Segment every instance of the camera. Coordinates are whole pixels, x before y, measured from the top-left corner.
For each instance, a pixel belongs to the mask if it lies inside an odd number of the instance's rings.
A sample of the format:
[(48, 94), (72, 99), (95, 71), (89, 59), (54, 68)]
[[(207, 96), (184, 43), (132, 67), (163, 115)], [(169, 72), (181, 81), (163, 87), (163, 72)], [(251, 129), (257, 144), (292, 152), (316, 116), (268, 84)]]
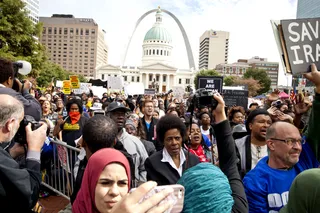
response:
[(28, 124), (31, 123), (31, 127), (32, 131), (36, 130), (37, 129), (41, 126), (41, 123), (40, 123), (33, 118), (32, 116), (26, 115), (25, 115), (22, 121), (21, 120), (20, 126), (15, 136), (14, 141), (21, 144), (26, 144), (27, 140), (26, 137), (26, 133), (25, 129)]
[[(14, 79), (18, 79), (18, 74), (24, 75), (28, 75), (31, 71), (32, 68), (30, 63), (26, 61), (16, 61), (18, 62), (13, 62), (14, 78)], [(18, 92), (19, 92), (19, 87), (18, 83), (14, 80), (13, 84), (12, 89)]]
[(207, 106), (213, 108), (211, 109), (215, 109), (217, 107), (218, 103), (213, 97), (213, 96), (215, 93), (215, 92), (208, 90), (204, 89), (206, 88), (203, 88), (196, 90), (195, 95), (194, 93), (191, 97), (190, 95), (189, 103), (187, 105), (189, 106), (188, 111), (188, 112), (192, 112), (194, 109), (194, 107), (199, 108), (201, 107), (199, 106)]

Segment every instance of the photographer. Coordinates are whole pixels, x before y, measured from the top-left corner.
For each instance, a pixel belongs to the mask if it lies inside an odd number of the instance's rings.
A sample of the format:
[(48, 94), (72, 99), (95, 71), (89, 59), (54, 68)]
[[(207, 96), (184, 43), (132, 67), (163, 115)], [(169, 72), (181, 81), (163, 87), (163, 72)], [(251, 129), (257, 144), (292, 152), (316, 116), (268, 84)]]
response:
[[(25, 115), (29, 115), (33, 117), (36, 121), (39, 121), (41, 117), (41, 107), (38, 101), (30, 94), (29, 95), (29, 90), (31, 87), (31, 83), (27, 80), (22, 84), (19, 80), (15, 78), (15, 72), (13, 67), (13, 63), (11, 61), (1, 58), (0, 59), (0, 94), (6, 94), (12, 96), (16, 98), (23, 103)], [(12, 89), (14, 82), (18, 84), (19, 88), (18, 92)]]
[(39, 188), (41, 183), (40, 164), (40, 152), (45, 140), (47, 128), (47, 125), (43, 124), (40, 128), (34, 131), (31, 130), (31, 126), (30, 122), (26, 128), (26, 140), (28, 146), (26, 156), (26, 169), (20, 169), (18, 163), (11, 157), (15, 157), (25, 153), (25, 149), (24, 145), (16, 143), (10, 151), (10, 155), (5, 149), (18, 131), (20, 124), (24, 117), (24, 108), (22, 103), (12, 96), (0, 94), (0, 173), (0, 200), (1, 212), (29, 212), (36, 203), (39, 195)]

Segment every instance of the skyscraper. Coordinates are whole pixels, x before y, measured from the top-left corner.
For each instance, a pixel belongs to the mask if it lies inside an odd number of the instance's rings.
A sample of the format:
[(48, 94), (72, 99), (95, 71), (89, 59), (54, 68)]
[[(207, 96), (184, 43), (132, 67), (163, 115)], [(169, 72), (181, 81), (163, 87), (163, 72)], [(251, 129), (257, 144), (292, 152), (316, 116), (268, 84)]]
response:
[(40, 17), (40, 21), (43, 23), (43, 34), (41, 40), (42, 44), (46, 46), (51, 61), (62, 66), (66, 70), (79, 74), (89, 78), (93, 78), (96, 66), (103, 64), (107, 64), (108, 60), (108, 48), (104, 39), (104, 31), (98, 27), (98, 25), (92, 18), (76, 18), (72, 15), (58, 15), (56, 14), (51, 17)]
[(35, 24), (39, 22), (39, 4), (40, 0), (21, 0), (26, 3), (26, 9), (27, 9), (29, 13), (29, 17)]
[(200, 37), (199, 48), (199, 70), (206, 69), (215, 69), (216, 65), (223, 63), (227, 64), (228, 62), (229, 37), (229, 33), (230, 32), (209, 30), (204, 32), (204, 34)]
[(298, 0), (297, 13), (297, 18), (311, 18), (320, 17), (320, 0)]

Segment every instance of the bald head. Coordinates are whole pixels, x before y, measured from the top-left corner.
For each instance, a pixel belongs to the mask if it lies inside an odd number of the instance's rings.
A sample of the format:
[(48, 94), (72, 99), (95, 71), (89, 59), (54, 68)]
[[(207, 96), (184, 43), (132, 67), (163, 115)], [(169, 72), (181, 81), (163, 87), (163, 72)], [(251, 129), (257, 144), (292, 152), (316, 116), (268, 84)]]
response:
[(281, 121), (279, 121), (274, 123), (267, 129), (266, 136), (266, 140), (270, 139), (271, 138), (276, 138), (280, 136), (282, 137), (280, 138), (286, 138), (288, 134), (289, 136), (290, 134), (288, 133), (296, 133), (300, 134), (298, 128), (297, 128), (292, 124), (287, 122)]
[(23, 116), (24, 112), (24, 108), (22, 103), (20, 101), (10, 95), (2, 94), (0, 96), (0, 127), (3, 127), (10, 118), (15, 118), (17, 119)]

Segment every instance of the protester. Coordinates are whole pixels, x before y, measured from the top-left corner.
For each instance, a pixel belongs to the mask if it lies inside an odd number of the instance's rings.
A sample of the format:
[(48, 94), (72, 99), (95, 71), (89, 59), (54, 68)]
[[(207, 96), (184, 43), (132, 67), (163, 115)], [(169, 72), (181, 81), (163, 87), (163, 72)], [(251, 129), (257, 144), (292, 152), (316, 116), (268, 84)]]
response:
[(214, 97), (218, 102), (218, 106), (213, 112), (215, 120), (214, 129), (216, 133), (220, 162), (219, 163), (221, 170), (214, 166), (207, 163), (202, 163), (195, 166), (186, 171), (178, 182), (185, 187), (185, 199), (183, 212), (195, 212), (199, 213), (214, 212), (248, 212), (248, 204), (241, 179), (237, 169), (237, 160), (236, 152), (229, 122), (227, 120), (224, 110), (224, 102), (222, 98), (219, 94), (215, 94)]
[[(210, 141), (211, 143), (215, 143), (215, 140), (214, 133), (213, 129), (211, 125), (211, 120), (210, 116), (208, 112), (203, 112), (199, 114), (200, 125), (201, 133), (205, 135)], [(211, 147), (211, 146), (212, 145), (208, 146)]]
[(290, 188), (289, 195), (289, 200), (286, 206), (283, 207), (280, 211), (280, 213), (299, 213), (303, 212), (314, 213), (318, 213), (320, 208), (320, 204), (319, 200), (320, 194), (320, 184), (319, 186), (320, 178), (320, 169), (309, 169), (299, 174), (295, 179), (292, 184)]
[(268, 155), (267, 147), (266, 142), (266, 132), (268, 128), (272, 123), (271, 118), (266, 110), (262, 109), (256, 109), (250, 113), (247, 119), (246, 124), (246, 128), (249, 135), (243, 137), (239, 139), (235, 140), (236, 145), (240, 155), (239, 170), (241, 176), (244, 177), (245, 174), (255, 167), (258, 162), (264, 157)]
[(142, 104), (144, 111), (143, 110), (144, 115), (142, 119), (141, 117), (141, 121), (144, 128), (144, 130), (146, 134), (146, 139), (149, 141), (153, 142), (157, 150), (158, 151), (162, 149), (162, 146), (158, 146), (160, 145), (155, 141), (157, 140), (155, 132), (155, 128), (157, 124), (158, 120), (154, 118), (153, 119), (154, 106), (152, 101), (148, 100), (146, 100), (145, 102), (144, 100), (143, 106)]
[(124, 105), (118, 102), (112, 102), (107, 109), (107, 115), (117, 124), (118, 132), (117, 139), (122, 143), (124, 147), (133, 158), (134, 163), (135, 167), (135, 172), (134, 170), (135, 175), (134, 186), (138, 185), (146, 181), (146, 173), (144, 165), (146, 159), (147, 159), (148, 155), (145, 148), (140, 140), (136, 137), (131, 135), (126, 132), (125, 127), (126, 118), (125, 113), (129, 111)]
[(232, 107), (229, 111), (228, 116), (230, 123), (230, 124), (232, 128), (237, 125), (239, 124), (243, 124), (245, 119), (245, 109), (244, 111), (243, 107), (239, 106), (236, 106)]
[(63, 100), (60, 98), (58, 98), (55, 103), (56, 103), (57, 108), (56, 111), (60, 117), (61, 116), (65, 117), (67, 116), (67, 112), (65, 108)]
[(64, 119), (60, 117), (54, 129), (53, 134), (54, 136), (58, 136), (61, 130), (62, 134), (62, 140), (68, 144), (68, 145), (73, 146), (75, 147), (76, 145), (75, 141), (81, 137), (82, 135), (83, 127), (88, 119), (88, 118), (82, 115), (83, 110), (81, 100), (74, 98), (68, 101), (66, 105), (66, 111), (67, 109), (68, 116)]
[[(25, 146), (17, 143), (9, 150), (9, 153), (5, 150), (9, 145), (19, 128), (20, 123), (24, 116), (24, 108), (22, 103), (14, 97), (7, 95), (0, 95), (0, 174), (0, 198), (1, 212), (30, 212), (38, 200), (40, 186), (41, 182), (40, 165), (40, 152), (46, 137), (47, 125), (43, 123), (40, 128), (34, 131), (31, 130), (31, 123), (25, 129), (26, 133), (27, 153), (23, 153), (25, 152)], [(26, 154), (26, 168), (20, 170), (18, 163), (12, 158), (25, 154)]]
[(182, 147), (182, 142), (185, 137), (186, 132), (186, 128), (180, 119), (181, 118), (171, 115), (166, 115), (159, 120), (156, 131), (157, 133), (158, 139), (164, 146), (163, 150), (157, 152), (148, 158), (145, 162), (145, 166), (147, 173), (147, 179), (149, 180), (156, 181), (160, 185), (165, 185), (176, 184), (179, 179), (182, 175), (185, 170), (192, 167), (200, 162), (198, 158), (194, 155), (185, 151)]

